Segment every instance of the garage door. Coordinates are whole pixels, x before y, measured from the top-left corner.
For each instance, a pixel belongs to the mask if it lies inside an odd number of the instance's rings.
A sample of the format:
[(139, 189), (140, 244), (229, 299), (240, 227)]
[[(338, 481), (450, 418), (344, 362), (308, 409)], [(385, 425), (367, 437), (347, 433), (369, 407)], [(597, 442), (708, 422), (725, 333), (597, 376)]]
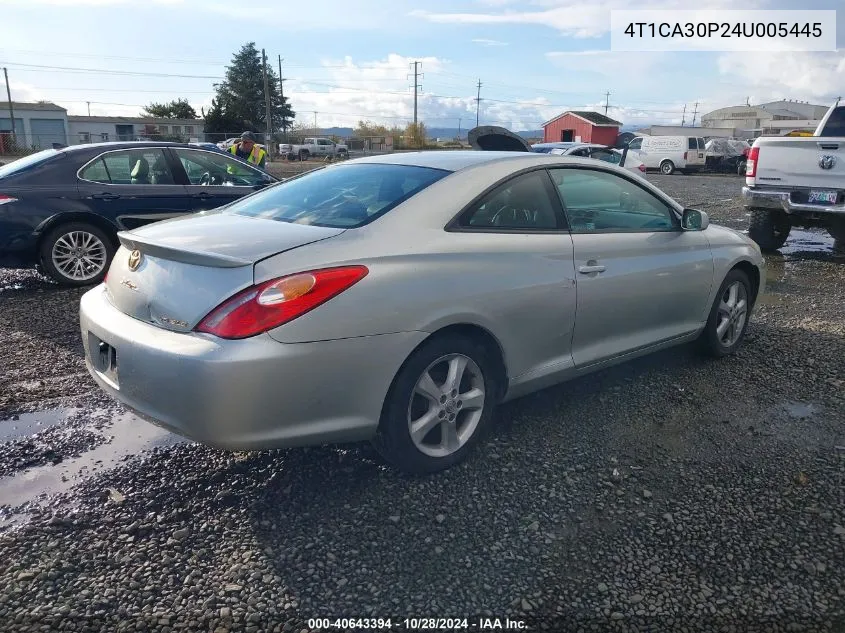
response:
[(58, 143), (64, 145), (67, 143), (64, 121), (60, 119), (33, 119), (30, 120), (31, 133), (32, 137), (31, 142), (36, 148), (44, 149), (52, 147), (53, 143)]

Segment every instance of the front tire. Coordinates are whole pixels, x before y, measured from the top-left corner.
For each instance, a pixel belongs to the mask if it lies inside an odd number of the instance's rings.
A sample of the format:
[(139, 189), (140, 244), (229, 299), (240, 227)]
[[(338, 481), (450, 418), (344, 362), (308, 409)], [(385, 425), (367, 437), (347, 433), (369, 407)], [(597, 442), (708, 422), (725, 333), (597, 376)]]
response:
[(747, 275), (741, 270), (735, 269), (730, 271), (723, 282), (715, 299), (706, 325), (699, 340), (702, 351), (711, 356), (719, 358), (735, 353), (743, 341), (747, 327), (750, 310), (754, 300), (752, 287)]
[(299, 153), (299, 160), (302, 161), (307, 161), (309, 158), (310, 154), (308, 150), (300, 150)]
[(774, 251), (782, 247), (788, 238), (791, 228), (788, 216), (783, 212), (771, 209), (759, 209), (751, 209), (751, 216), (749, 226), (749, 236), (760, 246), (761, 250), (768, 252)]
[(79, 222), (73, 222), (57, 226), (46, 234), (40, 246), (40, 263), (45, 273), (62, 286), (78, 287), (97, 284), (103, 280), (115, 251), (114, 243), (103, 230), (91, 224)]
[(670, 160), (665, 160), (660, 163), (660, 170), (662, 174), (666, 175), (670, 175), (674, 173), (675, 167), (674, 163)]
[(396, 376), (385, 400), (374, 446), (387, 461), (400, 470), (413, 474), (425, 474), (441, 471), (459, 463), (467, 456), (489, 425), (496, 398), (495, 364), (486, 348), (472, 340), (458, 335), (445, 335), (433, 338), (423, 344), (409, 357)]

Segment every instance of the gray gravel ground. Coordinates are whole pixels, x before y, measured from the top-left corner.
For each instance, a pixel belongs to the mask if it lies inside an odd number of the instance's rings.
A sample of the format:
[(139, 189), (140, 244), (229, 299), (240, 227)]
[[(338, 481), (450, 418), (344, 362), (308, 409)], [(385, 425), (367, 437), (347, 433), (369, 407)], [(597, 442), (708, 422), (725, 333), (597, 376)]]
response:
[[(534, 631), (845, 631), (845, 266), (832, 258), (825, 235), (798, 232), (783, 255), (768, 257), (770, 284), (739, 355), (719, 361), (701, 359), (689, 348), (670, 350), (504, 405), (489, 439), (466, 464), (431, 478), (409, 478), (386, 468), (364, 448), (350, 447), (230, 454), (179, 441), (128, 415), (99, 395), (84, 370), (75, 312), (80, 291), (59, 290), (33, 273), (0, 272), (0, 476), (0, 497), (8, 524), (0, 539), (0, 626), (3, 631), (303, 631), (312, 617), (393, 617), (395, 631), (400, 617), (469, 617), (468, 630), (484, 615), (525, 620)], [(709, 211), (713, 220), (742, 230), (748, 220), (738, 202), (740, 179), (727, 177), (653, 176), (653, 180), (682, 202)], [(60, 493), (48, 500), (35, 498), (34, 490)]]

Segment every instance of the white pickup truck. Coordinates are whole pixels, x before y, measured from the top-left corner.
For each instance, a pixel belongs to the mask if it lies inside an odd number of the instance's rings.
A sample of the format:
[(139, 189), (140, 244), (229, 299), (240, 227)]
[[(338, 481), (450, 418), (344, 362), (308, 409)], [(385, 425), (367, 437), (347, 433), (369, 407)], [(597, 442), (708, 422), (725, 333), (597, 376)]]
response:
[(745, 206), (750, 210), (749, 236), (765, 251), (777, 250), (785, 244), (792, 226), (824, 228), (835, 238), (835, 252), (845, 254), (845, 106), (837, 102), (826, 114), (811, 137), (761, 137), (755, 140), (747, 159), (746, 184), (742, 191)]
[(323, 157), (328, 156), (345, 158), (348, 157), (348, 146), (344, 144), (338, 144), (327, 138), (305, 138), (303, 144), (279, 144), (279, 156), (285, 156), (292, 159), (306, 160), (312, 157)]

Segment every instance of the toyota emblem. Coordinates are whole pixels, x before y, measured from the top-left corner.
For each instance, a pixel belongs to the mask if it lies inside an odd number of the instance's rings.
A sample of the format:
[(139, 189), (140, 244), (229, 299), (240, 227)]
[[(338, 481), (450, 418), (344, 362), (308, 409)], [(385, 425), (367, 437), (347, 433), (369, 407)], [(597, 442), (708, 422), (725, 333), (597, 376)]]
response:
[(832, 155), (820, 155), (818, 163), (820, 168), (827, 170), (832, 169), (836, 161), (836, 157)]
[(128, 267), (130, 271), (136, 271), (140, 265), (142, 259), (142, 255), (140, 251), (136, 249), (131, 252), (128, 259)]

